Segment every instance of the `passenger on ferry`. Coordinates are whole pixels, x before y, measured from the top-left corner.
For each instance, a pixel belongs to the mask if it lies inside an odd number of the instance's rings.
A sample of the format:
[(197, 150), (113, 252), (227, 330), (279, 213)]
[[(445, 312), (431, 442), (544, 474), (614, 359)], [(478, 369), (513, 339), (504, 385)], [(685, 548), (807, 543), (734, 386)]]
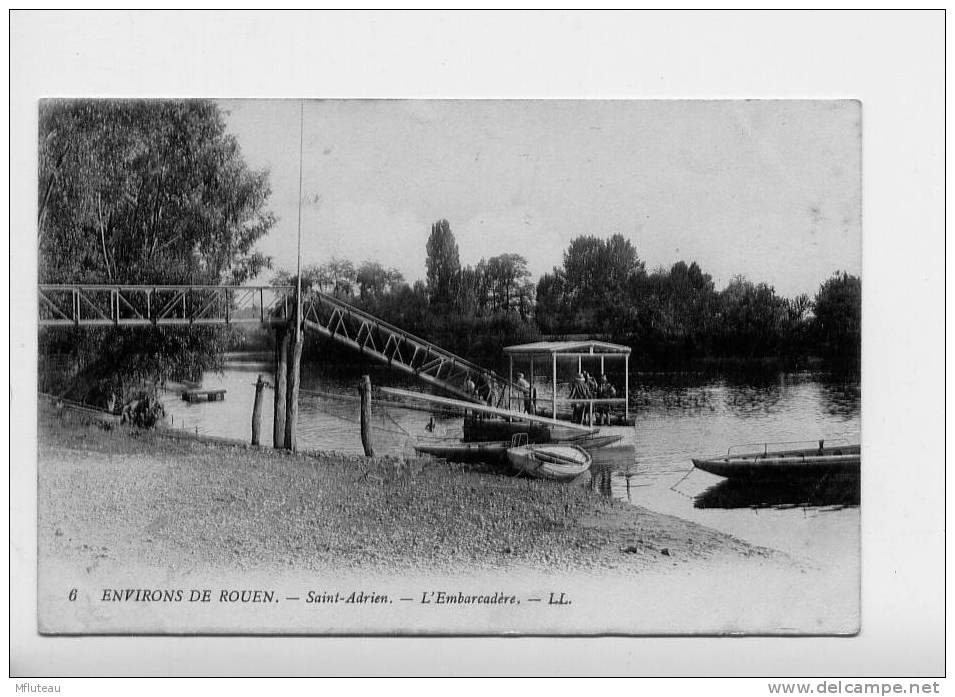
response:
[(525, 378), (523, 373), (518, 373), (517, 376), (516, 385), (521, 391), (523, 398), (523, 403), (524, 411), (528, 413), (533, 413), (532, 398), (532, 392), (530, 383)]
[[(578, 373), (571, 387), (569, 397), (572, 400), (586, 400), (590, 399), (590, 392), (585, 378), (584, 373)], [(587, 411), (587, 406), (586, 402), (573, 402), (573, 415), (572, 419), (574, 423), (584, 423), (584, 417)]]
[[(614, 387), (608, 380), (605, 374), (601, 374), (598, 389), (598, 398), (603, 399), (611, 399), (616, 397), (616, 391)], [(610, 426), (611, 414), (610, 404), (604, 402), (598, 406), (598, 424), (602, 423)]]

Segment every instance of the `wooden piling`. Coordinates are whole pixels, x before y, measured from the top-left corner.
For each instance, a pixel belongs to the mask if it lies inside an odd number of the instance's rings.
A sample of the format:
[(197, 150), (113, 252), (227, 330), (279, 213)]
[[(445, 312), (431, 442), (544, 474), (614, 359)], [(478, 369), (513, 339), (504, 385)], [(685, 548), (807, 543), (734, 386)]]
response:
[(371, 384), (369, 375), (363, 375), (358, 387), (360, 398), (360, 430), (361, 440), (365, 455), (369, 457), (374, 457), (374, 451), (370, 434), (371, 424)]
[(287, 361), (290, 339), (290, 333), (283, 327), (278, 327), (276, 331), (275, 354), (275, 382), (273, 435), (273, 448), (280, 449), (285, 447), (286, 401), (287, 373)]
[(252, 445), (260, 445), (260, 440), (261, 418), (263, 394), (265, 383), (261, 374), (259, 374), (255, 386), (256, 387), (252, 417), (252, 436), (251, 441)]
[(287, 385), (287, 400), (285, 430), (285, 448), (293, 452), (297, 451), (297, 430), (300, 372), (300, 365), (303, 343), (301, 332), (296, 332), (297, 336), (295, 340), (290, 341), (289, 346), (288, 376)]

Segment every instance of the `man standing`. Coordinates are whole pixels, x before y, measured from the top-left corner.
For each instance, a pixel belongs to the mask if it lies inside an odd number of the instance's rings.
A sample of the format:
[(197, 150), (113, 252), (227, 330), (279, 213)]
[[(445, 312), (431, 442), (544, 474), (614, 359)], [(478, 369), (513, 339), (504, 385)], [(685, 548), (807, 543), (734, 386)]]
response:
[(527, 413), (533, 413), (533, 409), (531, 389), (531, 385), (525, 378), (523, 373), (518, 373), (516, 384), (523, 396), (523, 401), (524, 411)]
[[(583, 373), (578, 373), (571, 387), (569, 398), (572, 400), (586, 400), (590, 399), (590, 395), (585, 377)], [(584, 415), (588, 407), (585, 402), (577, 401), (573, 403), (573, 415), (572, 419), (574, 423), (584, 423)]]

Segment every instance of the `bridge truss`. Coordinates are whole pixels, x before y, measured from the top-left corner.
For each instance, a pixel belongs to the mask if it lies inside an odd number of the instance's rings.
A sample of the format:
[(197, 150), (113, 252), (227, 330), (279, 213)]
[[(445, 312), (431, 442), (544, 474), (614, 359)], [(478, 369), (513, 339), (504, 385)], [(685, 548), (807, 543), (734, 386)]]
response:
[[(61, 285), (41, 284), (38, 289), (38, 323), (40, 327), (72, 326), (81, 327), (106, 326), (166, 326), (236, 324), (284, 325), (293, 312), (295, 288), (291, 286), (118, 285)], [(505, 378), (327, 294), (313, 291), (303, 298), (303, 323), (305, 328), (329, 339), (352, 348), (369, 357), (422, 380), (465, 400), (480, 401), (465, 387), (468, 379), (480, 384), (482, 377), (491, 387), (495, 406), (505, 405), (512, 399), (520, 399), (521, 389)]]

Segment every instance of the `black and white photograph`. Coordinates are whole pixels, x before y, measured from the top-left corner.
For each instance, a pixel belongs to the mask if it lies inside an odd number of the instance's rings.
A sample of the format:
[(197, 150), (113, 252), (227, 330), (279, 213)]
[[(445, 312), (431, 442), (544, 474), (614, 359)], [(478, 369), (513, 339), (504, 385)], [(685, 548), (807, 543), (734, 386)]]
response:
[[(39, 609), (42, 632), (131, 631), (597, 633), (854, 633), (859, 627), (861, 213), (860, 209), (861, 105), (853, 101), (48, 100), (39, 104)], [(639, 595), (621, 589), (640, 577)]]
[(868, 304), (886, 294), (882, 273), (862, 252), (877, 245), (866, 210), (869, 128), (882, 117), (861, 92), (684, 91), (666, 98), (630, 93), (347, 93), (291, 85), (282, 90), (46, 89), (33, 101), (33, 169), (11, 170), (30, 180), (32, 229), (14, 235), (36, 251), (20, 306), (33, 325), (16, 327), (35, 347), (35, 393), (14, 392), (11, 406), (35, 413), (35, 460), (19, 462), (36, 490), (18, 503), (35, 517), (35, 632), (41, 640), (153, 637), (551, 637), (835, 639), (850, 643), (866, 636), (866, 527), (886, 509), (865, 493), (894, 481), (884, 454), (871, 446), (894, 430), (912, 449), (913, 463), (894, 463), (916, 475), (917, 438), (870, 408), (878, 344), (862, 331), (889, 318)]

